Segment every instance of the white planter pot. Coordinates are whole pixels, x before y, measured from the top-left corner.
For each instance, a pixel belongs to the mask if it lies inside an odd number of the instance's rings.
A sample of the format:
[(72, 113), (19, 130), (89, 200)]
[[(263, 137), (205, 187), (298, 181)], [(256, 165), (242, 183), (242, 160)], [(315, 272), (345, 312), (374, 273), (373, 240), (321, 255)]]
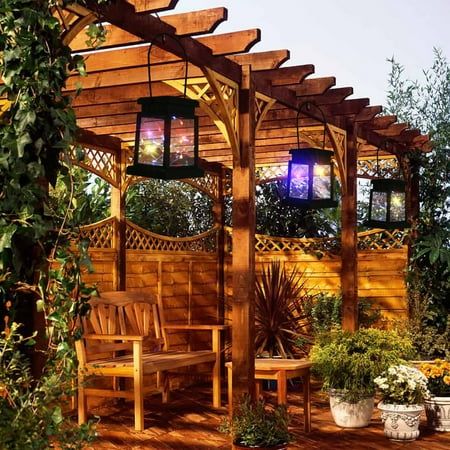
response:
[(420, 434), (419, 430), (420, 416), (424, 408), (422, 405), (410, 405), (388, 404), (381, 402), (377, 407), (382, 411), (381, 418), (384, 423), (384, 433), (387, 438), (394, 441), (414, 441)]
[(374, 398), (372, 397), (363, 398), (356, 403), (351, 403), (343, 400), (343, 395), (342, 391), (334, 390), (330, 390), (329, 394), (330, 396), (330, 406), (332, 415), (335, 422), (338, 426), (345, 428), (357, 428), (366, 427), (369, 423), (373, 414), (374, 404)]
[(446, 397), (433, 397), (428, 400), (425, 400), (425, 410), (427, 418), (428, 426), (434, 430), (439, 431), (443, 431), (450, 432), (450, 396)]

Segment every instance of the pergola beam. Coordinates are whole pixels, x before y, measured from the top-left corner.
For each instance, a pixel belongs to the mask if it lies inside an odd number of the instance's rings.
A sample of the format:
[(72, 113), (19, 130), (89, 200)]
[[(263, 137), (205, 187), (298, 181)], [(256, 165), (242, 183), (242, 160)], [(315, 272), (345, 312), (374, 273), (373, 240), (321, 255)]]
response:
[[(231, 55), (229, 59), (241, 65), (250, 65), (253, 71), (266, 70), (277, 69), (285, 62), (290, 59), (290, 54), (289, 50), (283, 49), (282, 50), (278, 50), (254, 53), (237, 55)], [(258, 77), (253, 77), (256, 82)]]
[(133, 4), (134, 8), (137, 13), (151, 13), (160, 12), (173, 9), (177, 4), (179, 0), (129, 0), (129, 2)]
[(263, 80), (270, 81), (273, 86), (282, 86), (301, 83), (308, 76), (314, 73), (315, 70), (314, 65), (302, 65), (300, 66), (294, 66), (284, 67), (273, 69), (261, 70), (253, 73), (253, 77), (257, 80)]
[(221, 7), (217, 8), (213, 8), (184, 13), (162, 16), (161, 20), (175, 28), (177, 36), (192, 36), (213, 33), (217, 27), (228, 19), (228, 12), (226, 8)]

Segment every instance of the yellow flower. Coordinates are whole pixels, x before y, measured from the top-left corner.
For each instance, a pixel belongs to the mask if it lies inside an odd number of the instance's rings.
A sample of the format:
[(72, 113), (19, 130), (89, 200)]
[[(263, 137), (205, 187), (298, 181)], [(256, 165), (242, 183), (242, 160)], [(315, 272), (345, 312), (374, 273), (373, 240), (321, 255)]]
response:
[(450, 385), (450, 376), (448, 375), (444, 377), (443, 380), (445, 384)]

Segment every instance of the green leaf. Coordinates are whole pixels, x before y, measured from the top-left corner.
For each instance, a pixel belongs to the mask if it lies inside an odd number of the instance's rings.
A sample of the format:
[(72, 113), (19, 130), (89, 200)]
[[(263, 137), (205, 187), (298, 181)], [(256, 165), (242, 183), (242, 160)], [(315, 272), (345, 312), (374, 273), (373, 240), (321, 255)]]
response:
[(29, 133), (24, 133), (19, 136), (17, 140), (17, 147), (18, 157), (21, 158), (24, 156), (24, 152), (25, 146), (31, 143), (32, 141), (31, 137), (30, 137)]
[(3, 252), (5, 248), (11, 248), (11, 241), (14, 234), (17, 230), (17, 226), (14, 224), (9, 224), (9, 225), (2, 227), (0, 227), (1, 236), (0, 237), (0, 252)]
[(37, 311), (40, 312), (44, 311), (45, 303), (42, 299), (38, 299), (40, 300), (37, 300), (36, 305)]
[(62, 412), (60, 406), (59, 408), (58, 406), (54, 408), (52, 415), (52, 420), (54, 424), (58, 425), (62, 423), (64, 419), (63, 418)]

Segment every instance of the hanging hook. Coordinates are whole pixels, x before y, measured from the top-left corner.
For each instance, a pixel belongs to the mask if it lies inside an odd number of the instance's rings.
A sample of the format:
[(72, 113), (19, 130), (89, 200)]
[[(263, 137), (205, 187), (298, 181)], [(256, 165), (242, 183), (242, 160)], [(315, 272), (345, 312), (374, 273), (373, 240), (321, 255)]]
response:
[(179, 46), (182, 50), (184, 56), (185, 66), (184, 89), (183, 95), (186, 99), (187, 86), (188, 70), (188, 60), (186, 50), (181, 41), (178, 37), (165, 33), (162, 33), (155, 35), (152, 41), (149, 46), (147, 55), (147, 59), (148, 67), (147, 65), (148, 72), (149, 92), (149, 96), (152, 97), (151, 69), (151, 64), (150, 60), (152, 47), (157, 39), (161, 38), (162, 43), (166, 42), (165, 41), (166, 37), (171, 37)]
[(311, 106), (314, 106), (320, 113), (322, 117), (322, 122), (324, 126), (323, 135), (323, 143), (322, 148), (325, 149), (326, 133), (326, 125), (327, 123), (325, 115), (322, 109), (317, 105), (311, 102), (307, 101), (307, 102), (302, 103), (299, 107), (297, 111), (296, 125), (297, 127), (297, 147), (300, 148), (300, 142), (299, 121), (300, 114), (302, 110), (302, 109), (306, 109), (308, 111), (310, 110)]

